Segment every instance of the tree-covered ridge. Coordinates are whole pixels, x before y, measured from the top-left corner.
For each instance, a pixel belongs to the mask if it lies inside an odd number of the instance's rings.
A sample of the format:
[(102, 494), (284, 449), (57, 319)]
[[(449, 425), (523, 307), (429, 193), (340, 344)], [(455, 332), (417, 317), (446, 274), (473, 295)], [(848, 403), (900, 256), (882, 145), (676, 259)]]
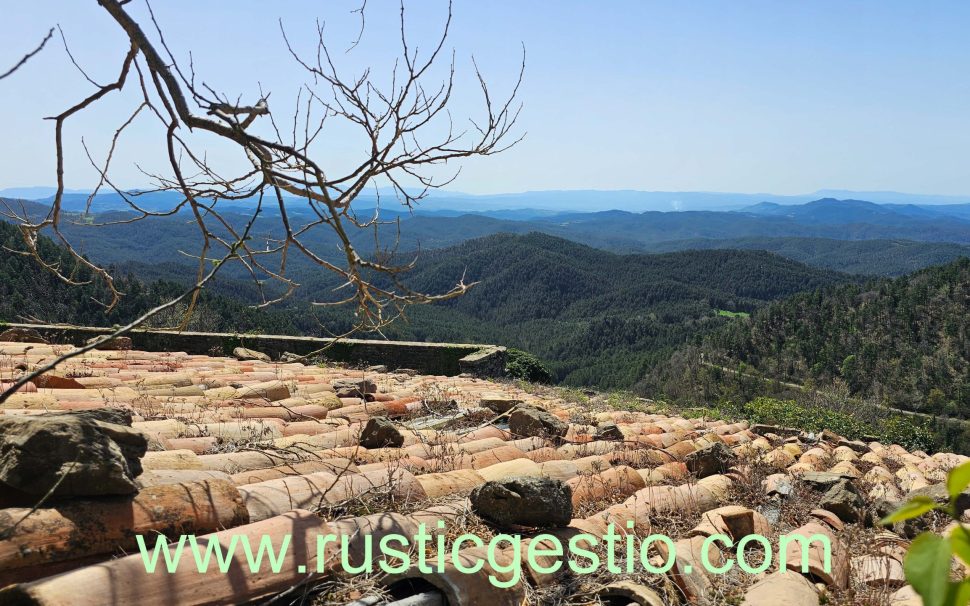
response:
[(543, 234), (501, 235), (470, 241), (449, 249), (424, 253), (410, 278), (419, 288), (433, 291), (464, 273), (467, 281), (482, 281), (465, 296), (445, 304), (412, 309), (409, 322), (390, 331), (396, 336), (419, 339), (495, 342), (531, 351), (548, 364), (557, 380), (576, 386), (631, 387), (646, 372), (667, 358), (677, 347), (730, 321), (715, 310), (753, 311), (770, 300), (852, 279), (844, 274), (814, 269), (761, 251), (690, 251), (657, 255), (617, 255)]
[[(878, 205), (862, 202), (825, 200), (800, 206), (780, 206), (773, 213), (733, 212), (632, 213), (619, 211), (548, 215), (524, 214), (517, 220), (472, 214), (446, 215), (424, 213), (420, 207), (415, 215), (385, 209), (382, 216), (388, 222), (379, 233), (384, 247), (396, 241), (400, 251), (452, 247), (468, 240), (496, 234), (521, 234), (539, 232), (617, 253), (653, 253), (700, 249), (730, 249), (765, 250), (814, 267), (867, 275), (898, 276), (932, 265), (943, 264), (970, 253), (970, 220), (961, 214), (946, 215), (936, 208)], [(64, 226), (64, 233), (76, 248), (100, 263), (126, 265), (147, 258), (157, 262), (189, 263), (181, 251), (198, 254), (200, 245), (194, 223), (182, 214), (153, 218), (143, 223), (129, 221), (95, 228), (94, 224), (132, 219), (135, 215), (116, 210), (89, 215), (74, 212), (75, 223)], [(277, 241), (284, 235), (273, 220), (275, 210), (268, 208), (257, 218), (251, 233), (257, 243)], [(339, 241), (324, 231), (307, 240), (314, 252), (334, 262), (340, 259)], [(370, 251), (374, 243), (373, 229), (350, 229), (349, 237), (362, 251)], [(6, 202), (34, 217), (44, 216), (49, 211), (42, 203), (0, 200), (0, 207)], [(294, 257), (287, 262), (302, 284), (315, 267)], [(237, 227), (247, 223), (239, 205), (225, 211), (224, 218)], [(298, 207), (291, 209), (296, 217), (303, 211)], [(225, 236), (217, 225), (214, 232)]]
[[(118, 289), (125, 294), (111, 313), (105, 313), (105, 305), (112, 300), (108, 289), (86, 266), (79, 263), (62, 248), (46, 237), (38, 238), (38, 248), (45, 261), (59, 268), (60, 272), (78, 284), (69, 284), (41, 266), (32, 256), (17, 253), (26, 249), (16, 227), (0, 221), (0, 322), (41, 322), (101, 326), (127, 323), (150, 309), (181, 294), (186, 287), (175, 282), (158, 280), (146, 283), (130, 275), (116, 275), (115, 279)], [(299, 327), (292, 321), (295, 316), (277, 311), (269, 312), (257, 311), (240, 301), (203, 292), (198, 309), (190, 326), (195, 329), (216, 331), (227, 330), (244, 332), (254, 330), (296, 335)], [(152, 320), (149, 325), (162, 326), (179, 322), (178, 312), (186, 308), (181, 306)]]
[(970, 254), (970, 246), (944, 242), (920, 242), (902, 239), (886, 240), (840, 240), (828, 238), (772, 237), (748, 237), (733, 239), (696, 239), (680, 241), (662, 242), (646, 247), (646, 252), (663, 252), (694, 249), (722, 249), (765, 250), (810, 266), (856, 274), (892, 277), (908, 274), (930, 266), (945, 264)]
[[(815, 269), (760, 251), (692, 251), (654, 255), (618, 255), (542, 234), (518, 236), (503, 234), (470, 241), (449, 249), (423, 252), (407, 284), (433, 292), (449, 286), (464, 273), (468, 282), (481, 281), (465, 296), (442, 305), (412, 307), (407, 317), (382, 333), (388, 338), (493, 343), (516, 347), (534, 354), (547, 363), (556, 380), (575, 385), (630, 388), (648, 371), (668, 358), (677, 347), (731, 321), (716, 310), (751, 312), (771, 300), (851, 279), (843, 274)], [(40, 321), (100, 325), (123, 323), (179, 292), (194, 274), (180, 265), (161, 263), (134, 275), (163, 275), (170, 279), (145, 282), (129, 277), (120, 278), (126, 296), (109, 316), (93, 300), (105, 300), (107, 289), (95, 282), (78, 288), (62, 283), (28, 257), (10, 254), (0, 264), (0, 320), (36, 319)], [(352, 321), (346, 308), (310, 307), (305, 299), (297, 299), (263, 312), (249, 307), (257, 301), (252, 283), (221, 275), (204, 296), (191, 326), (199, 330), (258, 331), (286, 334), (324, 335), (349, 329)], [(306, 274), (307, 295), (321, 296), (338, 284)], [(13, 249), (22, 247), (14, 227), (0, 223), (0, 240)], [(45, 258), (71, 262), (52, 241), (42, 241)], [(152, 323), (170, 326), (178, 321), (175, 313)], [(81, 269), (81, 282), (91, 278)]]
[(586, 317), (603, 309), (623, 310), (678, 299), (704, 300), (715, 307), (732, 310), (752, 310), (764, 301), (850, 279), (843, 274), (811, 268), (762, 251), (694, 250), (671, 253), (618, 255), (540, 233), (522, 236), (501, 234), (467, 242), (448, 249), (425, 253), (410, 280), (424, 288), (440, 287), (464, 271), (468, 280), (482, 280), (477, 297), (462, 297), (448, 304), (453, 307), (491, 318), (516, 317)]
[[(970, 293), (970, 259), (964, 258), (943, 266), (929, 268), (904, 277), (824, 288), (771, 304), (757, 312), (750, 320), (737, 320), (708, 336), (701, 351), (712, 364), (736, 368), (739, 361), (749, 366), (752, 373), (809, 386), (844, 381), (851, 393), (889, 406), (934, 414), (970, 416)], [(695, 373), (695, 382), (710, 384), (710, 374), (704, 378)], [(722, 375), (721, 383), (732, 383), (732, 378)]]

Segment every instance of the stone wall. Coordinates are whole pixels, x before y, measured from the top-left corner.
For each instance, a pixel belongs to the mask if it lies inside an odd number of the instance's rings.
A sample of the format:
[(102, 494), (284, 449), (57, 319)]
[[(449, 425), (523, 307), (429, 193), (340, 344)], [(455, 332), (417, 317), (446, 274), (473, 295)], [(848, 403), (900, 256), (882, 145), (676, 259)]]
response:
[[(229, 355), (235, 347), (242, 346), (263, 352), (276, 359), (285, 352), (304, 355), (321, 350), (320, 356), (331, 361), (373, 365), (386, 365), (389, 369), (408, 368), (425, 374), (454, 375), (465, 372), (485, 377), (498, 377), (504, 374), (506, 348), (492, 345), (412, 342), (353, 339), (334, 339), (298, 336), (218, 333), (139, 329), (128, 332), (134, 348), (147, 351), (182, 351), (194, 354)], [(11, 324), (5, 326), (32, 328), (54, 343), (82, 345), (90, 338), (112, 332), (110, 328), (57, 325)]]

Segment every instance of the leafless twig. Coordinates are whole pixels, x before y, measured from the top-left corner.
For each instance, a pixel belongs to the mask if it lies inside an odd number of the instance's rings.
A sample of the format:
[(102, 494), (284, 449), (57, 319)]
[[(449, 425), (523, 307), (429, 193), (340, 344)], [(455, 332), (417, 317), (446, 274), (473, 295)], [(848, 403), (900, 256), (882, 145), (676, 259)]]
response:
[(51, 28), (47, 34), (36, 48), (25, 55), (12, 67), (0, 75), (0, 80), (1, 80), (11, 75), (19, 69), (30, 60), (30, 59), (41, 51), (52, 37), (54, 32), (54, 28)]
[[(302, 286), (291, 274), (295, 263), (337, 277), (331, 296), (311, 294), (313, 305), (351, 305), (354, 309), (354, 324), (338, 338), (361, 330), (378, 331), (405, 314), (407, 306), (446, 300), (462, 295), (474, 285), (461, 278), (445, 292), (430, 293), (411, 289), (403, 279), (416, 262), (398, 253), (399, 240), (383, 246), (377, 231), (382, 224), (378, 212), (360, 219), (352, 206), (360, 194), (387, 185), (398, 202), (410, 209), (432, 190), (448, 184), (457, 176), (456, 161), (499, 153), (519, 141), (514, 132), (521, 107), (517, 99), (524, 69), (524, 51), (517, 81), (501, 100), (490, 89), (473, 60), (472, 65), (485, 111), (458, 128), (448, 108), (455, 84), (455, 53), (444, 48), (453, 19), (450, 3), (439, 39), (421, 52), (408, 41), (403, 3), (400, 12), (400, 54), (387, 81), (382, 83), (368, 70), (350, 78), (341, 73), (327, 46), (322, 26), (317, 25), (315, 49), (297, 49), (280, 22), (282, 42), (310, 81), (300, 86), (292, 119), (278, 120), (268, 91), (259, 90), (259, 97), (247, 105), (241, 97), (216, 91), (198, 76), (190, 54), (187, 67), (176, 58), (148, 1), (146, 18), (138, 21), (123, 0), (97, 0), (110, 19), (126, 34), (129, 44), (114, 81), (100, 85), (80, 68), (64, 39), (66, 52), (95, 90), (52, 119), (54, 123), (57, 188), (48, 214), (41, 219), (11, 212), (27, 245), (25, 252), (67, 284), (80, 283), (42, 255), (37, 243), (42, 232), (48, 234), (109, 290), (108, 311), (122, 298), (110, 272), (76, 248), (61, 228), (66, 224), (78, 229), (176, 216), (186, 216), (197, 230), (199, 251), (183, 251), (196, 261), (195, 285), (180, 297), (131, 322), (123, 331), (185, 299), (188, 303), (180, 328), (186, 328), (205, 283), (225, 263), (255, 282), (262, 308), (292, 296)], [(96, 191), (88, 200), (87, 212), (101, 188), (110, 188), (129, 208), (129, 217), (107, 221), (77, 221), (64, 211), (65, 125), (109, 95), (135, 96), (131, 111), (122, 118), (102, 161), (84, 144), (85, 154), (100, 175)], [(110, 174), (117, 145), (132, 124), (146, 120), (156, 123), (167, 155), (166, 173), (142, 171), (153, 182), (150, 189), (134, 192), (117, 188)], [(316, 149), (325, 142), (321, 134), (332, 121), (341, 121), (357, 132), (363, 145), (361, 156), (342, 173), (321, 164)], [(237, 174), (225, 174), (210, 163), (205, 142), (227, 142), (245, 162)], [(169, 209), (150, 208), (138, 198), (157, 193), (177, 193)], [(246, 226), (222, 210), (229, 201), (246, 209)], [(335, 238), (336, 249), (324, 253), (313, 237), (321, 231)], [(356, 236), (374, 230), (374, 251), (359, 250)], [(249, 231), (265, 202), (273, 214), (263, 213), (259, 239)], [(361, 30), (347, 52), (362, 42), (365, 2), (360, 7)], [(450, 170), (450, 176), (435, 177), (438, 167)], [(293, 123), (289, 133), (281, 125)]]

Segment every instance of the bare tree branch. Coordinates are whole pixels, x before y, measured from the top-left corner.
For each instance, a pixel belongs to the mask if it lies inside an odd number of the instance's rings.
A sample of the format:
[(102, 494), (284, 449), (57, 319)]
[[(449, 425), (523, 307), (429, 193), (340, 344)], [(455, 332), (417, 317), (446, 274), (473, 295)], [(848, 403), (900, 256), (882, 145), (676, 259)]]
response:
[[(48, 233), (111, 291), (106, 307), (111, 310), (122, 297), (107, 269), (83, 256), (61, 231), (65, 222), (78, 229), (178, 215), (188, 218), (197, 230), (199, 251), (183, 251), (196, 261), (195, 287), (119, 330), (124, 331), (183, 300), (189, 301), (181, 327), (186, 327), (202, 289), (220, 267), (231, 264), (257, 286), (261, 308), (291, 297), (302, 286), (289, 274), (295, 262), (336, 277), (333, 299), (312, 297), (313, 305), (353, 305), (354, 326), (339, 337), (361, 330), (378, 331), (405, 314), (407, 307), (455, 298), (474, 286), (461, 279), (443, 293), (413, 291), (403, 280), (416, 261), (398, 258), (399, 235), (391, 246), (382, 245), (378, 228), (391, 223), (380, 220), (381, 185), (390, 187), (393, 197), (409, 210), (433, 190), (452, 182), (460, 169), (454, 162), (501, 152), (522, 139), (513, 135), (521, 107), (517, 100), (525, 63), (524, 50), (517, 80), (506, 96), (496, 96), (472, 60), (473, 75), (482, 95), (483, 115), (468, 120), (469, 128), (456, 128), (449, 107), (455, 87), (455, 53), (445, 48), (453, 18), (449, 2), (439, 37), (422, 53), (408, 42), (403, 2), (400, 9), (400, 52), (385, 83), (367, 69), (352, 78), (341, 74), (327, 46), (322, 26), (317, 22), (315, 48), (303, 53), (294, 46), (280, 21), (283, 44), (311, 81), (297, 87), (292, 117), (274, 115), (269, 92), (261, 89), (253, 103), (242, 103), (242, 95), (220, 93), (198, 76), (191, 54), (184, 70), (167, 42), (150, 3), (145, 24), (134, 19), (124, 0), (97, 0), (109, 18), (124, 32), (130, 45), (113, 82), (102, 85), (87, 76), (64, 43), (66, 53), (96, 90), (54, 118), (57, 189), (48, 215), (39, 221), (24, 214), (16, 218), (30, 255), (65, 282), (77, 283), (43, 258), (37, 245), (41, 232)], [(129, 206), (131, 217), (85, 225), (64, 218), (64, 125), (114, 92), (136, 99), (116, 129), (101, 163), (81, 139), (87, 158), (99, 174), (99, 182), (88, 202), (88, 212), (99, 190), (108, 186)], [(163, 172), (141, 170), (152, 181), (151, 189), (135, 192), (118, 189), (110, 174), (118, 144), (133, 122), (151, 120), (162, 134), (168, 163)], [(321, 163), (316, 149), (326, 142), (321, 134), (332, 122), (342, 122), (356, 131), (362, 144), (360, 157), (341, 170)], [(236, 174), (224, 174), (209, 162), (205, 141), (228, 142), (245, 164)], [(148, 209), (137, 198), (158, 191), (178, 193), (170, 209)], [(360, 218), (352, 206), (361, 192), (375, 190), (379, 207), (371, 216)], [(222, 212), (226, 201), (249, 206), (245, 223)], [(325, 253), (318, 249), (320, 231), (335, 237), (337, 250)], [(374, 230), (373, 250), (357, 250), (361, 230)], [(272, 215), (263, 213), (259, 238), (249, 233), (265, 202), (273, 207)], [(361, 29), (346, 52), (351, 52), (362, 42), (366, 1), (358, 7)], [(292, 123), (288, 133), (279, 126)], [(449, 171), (442, 177), (438, 166)]]
[(47, 34), (36, 48), (25, 55), (12, 67), (0, 75), (0, 80), (1, 80), (11, 75), (29, 61), (30, 59), (41, 51), (52, 37), (54, 32), (54, 28), (51, 28)]

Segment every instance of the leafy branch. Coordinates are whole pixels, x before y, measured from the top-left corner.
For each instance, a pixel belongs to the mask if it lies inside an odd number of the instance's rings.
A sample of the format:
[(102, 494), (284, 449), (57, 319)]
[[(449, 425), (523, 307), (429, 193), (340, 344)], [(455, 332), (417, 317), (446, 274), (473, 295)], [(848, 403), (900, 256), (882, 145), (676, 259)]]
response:
[(965, 606), (970, 603), (970, 578), (954, 581), (951, 574), (952, 561), (954, 556), (970, 567), (970, 530), (960, 522), (961, 512), (956, 503), (970, 484), (970, 461), (950, 470), (947, 479), (948, 502), (944, 504), (937, 503), (932, 497), (921, 495), (911, 498), (894, 512), (881, 521), (885, 526), (917, 518), (933, 511), (941, 511), (957, 522), (952, 532), (946, 537), (928, 531), (921, 534), (913, 541), (905, 557), (904, 570), (907, 581), (921, 597), (925, 606)]

